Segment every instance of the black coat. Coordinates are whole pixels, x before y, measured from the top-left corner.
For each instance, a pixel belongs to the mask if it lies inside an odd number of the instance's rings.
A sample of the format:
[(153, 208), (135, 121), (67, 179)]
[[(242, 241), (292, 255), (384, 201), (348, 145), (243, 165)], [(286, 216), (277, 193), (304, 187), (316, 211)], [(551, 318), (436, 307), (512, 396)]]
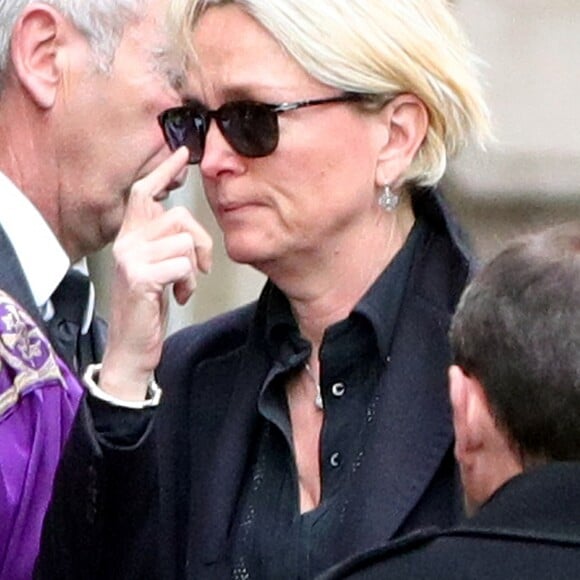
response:
[[(42, 578), (158, 578), (179, 580), (229, 577), (229, 534), (244, 476), (250, 461), (249, 452), (259, 421), (257, 406), (258, 389), (272, 365), (263, 343), (262, 323), (255, 303), (198, 326), (187, 328), (167, 341), (157, 379), (166, 392), (153, 428), (150, 424), (138, 444), (127, 447), (105, 443), (95, 431), (89, 405), (83, 406), (57, 480), (57, 492), (46, 527), (39, 569)], [(344, 526), (343, 541), (335, 546), (334, 562), (370, 548), (398, 534), (430, 524), (448, 525), (456, 521), (460, 510), (460, 493), (452, 450), (453, 436), (447, 392), (446, 372), (449, 361), (447, 334), (450, 318), (470, 271), (470, 262), (448, 230), (447, 220), (431, 194), (425, 194), (415, 209), (426, 218), (429, 229), (428, 243), (420, 250), (411, 270), (393, 340), (390, 363), (377, 388), (389, 390), (377, 408), (377, 426), (366, 450), (366, 456)], [(154, 538), (160, 538), (159, 554)]]
[(555, 463), (512, 479), (491, 498), (475, 517), (448, 531), (423, 531), (362, 556), (354, 558), (320, 577), (320, 580), (356, 579), (365, 580), (391, 579), (452, 580), (575, 580), (580, 578), (580, 463)]

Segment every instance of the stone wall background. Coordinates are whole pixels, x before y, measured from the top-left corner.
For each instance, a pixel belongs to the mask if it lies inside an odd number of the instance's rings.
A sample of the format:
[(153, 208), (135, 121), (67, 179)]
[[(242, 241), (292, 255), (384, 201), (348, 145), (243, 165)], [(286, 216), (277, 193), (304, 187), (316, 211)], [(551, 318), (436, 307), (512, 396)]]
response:
[(488, 101), (492, 111), (497, 141), (485, 154), (469, 151), (451, 167), (445, 185), (449, 197), (462, 221), (471, 234), (478, 252), (485, 257), (494, 252), (501, 243), (517, 233), (580, 217), (580, 4), (579, 0), (463, 0), (457, 3), (457, 11), (477, 52), (487, 64), (483, 70), (486, 81)]
[[(497, 140), (485, 153), (469, 150), (451, 165), (442, 186), (460, 221), (470, 234), (477, 254), (486, 259), (509, 238), (519, 233), (580, 217), (580, 0), (461, 0), (455, 3), (458, 16), (465, 27), (476, 52), (484, 62), (483, 73)], [(224, 253), (220, 235), (201, 192), (197, 172), (193, 170), (187, 185), (172, 196), (172, 204), (186, 204), (210, 231), (215, 241), (214, 267), (210, 277), (201, 277), (195, 298), (185, 307), (171, 306), (169, 332), (189, 323), (203, 320), (256, 298), (264, 281), (264, 277), (247, 267), (232, 264)], [(108, 299), (108, 277), (110, 269), (110, 255), (107, 250), (90, 260), (95, 275), (101, 311), (106, 314)]]

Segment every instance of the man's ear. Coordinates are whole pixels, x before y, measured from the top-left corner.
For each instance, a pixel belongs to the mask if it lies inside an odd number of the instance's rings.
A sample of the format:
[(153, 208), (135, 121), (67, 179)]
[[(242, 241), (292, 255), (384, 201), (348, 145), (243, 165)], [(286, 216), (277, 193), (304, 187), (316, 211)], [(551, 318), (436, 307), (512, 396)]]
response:
[(394, 99), (384, 107), (380, 114), (387, 129), (387, 137), (379, 153), (377, 167), (377, 174), (376, 178), (377, 186), (381, 187), (387, 184), (395, 186), (402, 175), (410, 166), (424, 140), (427, 133), (429, 122), (429, 115), (425, 104), (416, 96), (412, 94), (401, 94)]
[(11, 43), (11, 49), (12, 61), (16, 77), (38, 107), (46, 109), (50, 108), (54, 105), (61, 76), (58, 59), (59, 33), (63, 29), (64, 19), (60, 13), (50, 6), (42, 3), (34, 2), (25, 8), (14, 27)]
[(486, 400), (481, 385), (477, 379), (468, 375), (458, 365), (452, 365), (448, 370), (450, 400), (453, 412), (453, 420), (456, 440), (455, 447), (455, 455), (458, 462), (466, 467), (471, 464), (477, 452), (481, 450), (484, 444), (485, 428), (488, 412)]

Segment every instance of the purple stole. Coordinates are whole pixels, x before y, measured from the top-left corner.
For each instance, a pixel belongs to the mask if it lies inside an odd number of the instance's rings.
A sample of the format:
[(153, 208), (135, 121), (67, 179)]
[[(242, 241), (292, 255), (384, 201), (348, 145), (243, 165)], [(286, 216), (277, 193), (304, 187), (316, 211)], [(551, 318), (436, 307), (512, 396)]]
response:
[(78, 379), (58, 356), (39, 327), (28, 314), (12, 297), (0, 290), (0, 577), (12, 580), (30, 579), (38, 551), (43, 518), (50, 499), (55, 471), (83, 391)]

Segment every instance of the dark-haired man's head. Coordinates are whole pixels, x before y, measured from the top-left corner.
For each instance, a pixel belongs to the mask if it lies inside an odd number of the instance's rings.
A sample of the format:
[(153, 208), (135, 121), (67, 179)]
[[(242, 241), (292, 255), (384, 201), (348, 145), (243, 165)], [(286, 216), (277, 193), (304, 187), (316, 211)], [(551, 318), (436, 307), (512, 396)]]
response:
[(460, 464), (468, 512), (473, 512), (499, 487), (513, 476), (535, 465), (551, 461), (580, 460), (580, 222), (560, 226), (513, 241), (484, 267), (465, 291), (452, 323), (450, 334), (454, 363), (449, 372), (451, 397), (456, 435), (456, 455)]

